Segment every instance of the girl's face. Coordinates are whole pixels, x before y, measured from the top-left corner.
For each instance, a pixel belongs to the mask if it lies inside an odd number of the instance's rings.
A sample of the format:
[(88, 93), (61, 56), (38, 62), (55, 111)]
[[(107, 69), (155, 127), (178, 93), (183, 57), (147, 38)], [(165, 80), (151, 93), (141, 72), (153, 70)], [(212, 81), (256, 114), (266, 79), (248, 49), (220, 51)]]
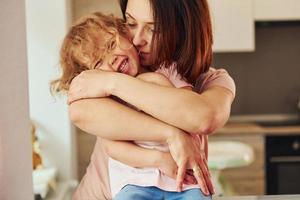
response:
[(151, 54), (151, 45), (154, 29), (154, 25), (153, 16), (149, 0), (128, 0), (125, 16), (126, 16), (126, 21), (130, 31), (130, 36), (134, 45), (139, 53), (140, 62), (142, 66), (151, 66), (150, 56)]
[(95, 69), (99, 69), (107, 71), (113, 71), (123, 73), (131, 76), (135, 76), (138, 74), (139, 68), (139, 61), (137, 51), (129, 40), (129, 39), (121, 35), (117, 36), (111, 36), (106, 38), (105, 47), (106, 50), (101, 58), (100, 58), (94, 63), (94, 67)]

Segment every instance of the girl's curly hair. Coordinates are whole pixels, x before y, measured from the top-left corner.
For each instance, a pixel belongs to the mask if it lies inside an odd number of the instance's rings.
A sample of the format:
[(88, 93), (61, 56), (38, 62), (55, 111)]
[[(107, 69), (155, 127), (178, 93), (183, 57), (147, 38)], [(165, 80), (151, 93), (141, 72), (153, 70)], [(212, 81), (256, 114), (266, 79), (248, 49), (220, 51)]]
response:
[(126, 27), (122, 19), (117, 18), (112, 15), (106, 15), (96, 12), (85, 16), (76, 21), (70, 28), (68, 32), (63, 41), (60, 51), (60, 66), (62, 70), (62, 74), (61, 77), (55, 80), (51, 81), (51, 93), (57, 93), (63, 91), (68, 91), (71, 82), (74, 77), (78, 75), (85, 70), (93, 69), (93, 63), (100, 57), (105, 53), (105, 48), (104, 43), (108, 37), (118, 37), (119, 35), (128, 36)]

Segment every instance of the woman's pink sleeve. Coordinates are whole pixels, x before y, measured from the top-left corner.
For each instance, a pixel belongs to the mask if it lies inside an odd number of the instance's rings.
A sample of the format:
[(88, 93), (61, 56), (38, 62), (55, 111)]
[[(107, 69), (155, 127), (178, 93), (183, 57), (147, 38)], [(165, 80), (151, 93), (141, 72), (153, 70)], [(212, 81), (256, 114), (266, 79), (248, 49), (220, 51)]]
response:
[(198, 79), (195, 87), (195, 91), (201, 93), (211, 87), (216, 86), (220, 86), (225, 88), (232, 92), (233, 96), (235, 96), (236, 92), (236, 87), (234, 81), (225, 69), (220, 69), (210, 68), (208, 72), (204, 74), (201, 75)]
[(111, 194), (109, 182), (108, 165), (108, 156), (105, 152), (102, 146), (101, 142), (101, 138), (97, 138), (97, 139), (91, 158), (90, 162), (87, 168), (86, 173), (82, 179), (73, 196), (72, 200), (111, 200)]

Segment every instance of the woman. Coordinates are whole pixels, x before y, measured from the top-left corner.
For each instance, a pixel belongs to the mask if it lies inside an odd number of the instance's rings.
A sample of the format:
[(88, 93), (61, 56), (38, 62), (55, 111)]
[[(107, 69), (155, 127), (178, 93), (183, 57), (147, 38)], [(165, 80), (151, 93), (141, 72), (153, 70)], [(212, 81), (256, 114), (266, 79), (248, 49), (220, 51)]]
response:
[[(178, 87), (187, 89), (191, 89), (191, 85), (182, 80), (181, 76), (177, 74), (175, 66), (171, 66), (168, 70), (161, 68), (154, 73), (150, 72), (137, 75), (140, 68), (138, 54), (129, 39), (126, 26), (121, 19), (116, 18), (111, 15), (105, 15), (97, 12), (82, 17), (73, 24), (64, 39), (62, 45), (60, 53), (60, 65), (62, 74), (60, 78), (52, 82), (52, 90), (53, 94), (59, 92), (68, 92), (72, 79), (83, 71), (95, 69), (105, 71), (115, 71), (139, 78), (138, 79), (168, 87)], [(164, 187), (171, 188), (175, 186), (175, 182), (177, 166), (170, 154), (166, 144), (143, 141), (136, 141), (132, 144), (122, 144), (115, 145), (115, 142), (104, 140), (103, 144), (110, 159), (109, 171), (111, 188), (113, 197), (117, 195), (124, 200), (124, 190), (128, 195), (128, 184), (132, 188), (137, 187), (144, 190), (145, 180), (141, 184), (140, 180), (148, 179), (157, 176), (165, 177), (166, 180), (171, 180)], [(170, 193), (169, 196), (179, 195), (184, 197), (198, 194), (202, 195), (192, 173), (185, 176), (185, 184), (189, 185), (189, 190), (184, 193)], [(135, 159), (128, 159), (119, 153), (131, 151), (132, 147), (137, 148), (133, 144), (136, 144), (145, 148), (139, 154), (135, 151)], [(169, 77), (168, 71), (173, 71), (171, 82), (165, 77)], [(195, 135), (195, 144), (200, 148), (200, 142), (196, 143), (200, 137)], [(134, 109), (132, 105), (124, 104)], [(169, 193), (167, 190), (161, 192)], [(129, 195), (128, 199), (133, 199)]]
[[(119, 73), (109, 72), (90, 71), (75, 78), (70, 88), (69, 99), (72, 103), (69, 108), (72, 121), (79, 127), (89, 133), (113, 140), (140, 140), (167, 141), (172, 155), (178, 167), (178, 174), (177, 179), (179, 190), (187, 168), (192, 168), (204, 194), (214, 193), (206, 167), (207, 147), (207, 135), (225, 124), (229, 117), (231, 104), (234, 98), (235, 90), (233, 81), (225, 70), (215, 70), (210, 67), (212, 56), (212, 37), (210, 20), (207, 2), (203, 0), (163, 1), (155, 0), (129, 0), (120, 2), (123, 14), (131, 31), (132, 42), (139, 51), (140, 61), (145, 70), (152, 71), (162, 64), (177, 63), (178, 72), (194, 85), (194, 91), (183, 90), (163, 87), (145, 82)], [(79, 199), (110, 199), (109, 186), (105, 162), (107, 161), (101, 145), (101, 139), (98, 139), (86, 175), (83, 179), (75, 195)], [(84, 98), (89, 96), (98, 92), (96, 96), (103, 97), (111, 94), (118, 97), (143, 111), (147, 114), (137, 112), (107, 98), (89, 99)], [(200, 155), (192, 145), (192, 140), (185, 132), (202, 135), (204, 149), (204, 153)], [(139, 152), (143, 150), (133, 148), (131, 152)], [(72, 102), (78, 98), (83, 100)], [(105, 83), (96, 85), (95, 82)], [(89, 87), (92, 83), (96, 87)]]

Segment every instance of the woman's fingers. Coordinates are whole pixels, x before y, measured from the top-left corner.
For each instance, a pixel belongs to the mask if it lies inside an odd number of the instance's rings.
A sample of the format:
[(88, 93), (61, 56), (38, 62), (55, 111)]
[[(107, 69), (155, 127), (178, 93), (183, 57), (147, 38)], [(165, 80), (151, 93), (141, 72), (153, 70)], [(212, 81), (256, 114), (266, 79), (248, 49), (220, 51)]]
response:
[(182, 186), (186, 171), (186, 163), (182, 164), (184, 165), (180, 165), (178, 169), (176, 181), (177, 185), (177, 191), (181, 192), (182, 190)]
[(201, 154), (201, 157), (198, 163), (199, 168), (200, 168), (203, 179), (204, 180), (209, 193), (212, 194), (214, 194), (214, 190), (212, 182), (210, 176), (209, 171), (207, 165), (206, 159), (205, 158), (205, 154)]
[(215, 193), (213, 183), (212, 185), (211, 177), (207, 164), (206, 158), (204, 157), (203, 156), (203, 160), (202, 165), (200, 162), (200, 165), (204, 166), (203, 167), (204, 171), (203, 175), (204, 173), (204, 178), (205, 178), (208, 189), (210, 193), (210, 194), (214, 194)]
[(193, 168), (194, 175), (197, 181), (199, 186), (200, 186), (200, 188), (205, 195), (209, 195), (208, 187), (207, 187), (206, 183), (206, 179), (205, 179), (200, 166), (197, 166), (199, 165), (195, 163), (193, 166), (192, 164)]

